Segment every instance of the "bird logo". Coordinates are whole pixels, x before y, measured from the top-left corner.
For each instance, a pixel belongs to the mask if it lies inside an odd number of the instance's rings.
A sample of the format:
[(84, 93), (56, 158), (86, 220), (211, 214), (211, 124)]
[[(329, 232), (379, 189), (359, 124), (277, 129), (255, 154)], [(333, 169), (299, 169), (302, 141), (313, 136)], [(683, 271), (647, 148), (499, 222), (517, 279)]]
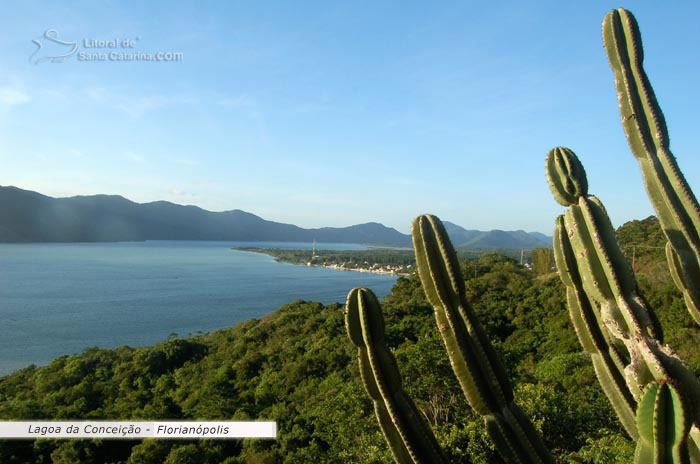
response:
[[(77, 52), (78, 48), (77, 42), (65, 41), (58, 39), (58, 32), (53, 29), (47, 29), (40, 39), (33, 39), (32, 42), (37, 48), (29, 57), (29, 63), (38, 64), (45, 61), (49, 61), (53, 63), (60, 63), (71, 57)], [(45, 53), (50, 53), (43, 56), (38, 55), (43, 49)]]

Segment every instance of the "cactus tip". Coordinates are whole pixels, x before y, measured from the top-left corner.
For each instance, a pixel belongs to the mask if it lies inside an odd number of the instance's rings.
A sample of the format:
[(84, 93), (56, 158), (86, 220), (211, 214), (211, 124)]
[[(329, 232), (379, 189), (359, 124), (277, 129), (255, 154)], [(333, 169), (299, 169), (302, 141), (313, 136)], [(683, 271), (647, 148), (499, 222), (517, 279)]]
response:
[(564, 147), (556, 147), (549, 152), (546, 159), (546, 174), (550, 188), (556, 201), (564, 206), (569, 206), (578, 203), (578, 198), (582, 196), (586, 196), (588, 187), (586, 175), (584, 168), (573, 151)]

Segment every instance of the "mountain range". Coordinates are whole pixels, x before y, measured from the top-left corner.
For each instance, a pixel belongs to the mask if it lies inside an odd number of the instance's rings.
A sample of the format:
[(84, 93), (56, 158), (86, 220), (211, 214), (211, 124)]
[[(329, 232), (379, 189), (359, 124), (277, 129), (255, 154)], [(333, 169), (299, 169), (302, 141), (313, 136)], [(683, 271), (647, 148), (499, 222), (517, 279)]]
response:
[[(99, 195), (56, 198), (11, 186), (0, 187), (0, 242), (95, 242), (165, 240), (275, 241), (292, 242), (334, 242), (400, 246), (411, 246), (410, 236), (375, 222), (342, 227), (329, 227), (306, 229), (294, 225), (265, 220), (251, 213), (240, 210), (213, 212), (194, 206), (161, 201), (140, 204), (117, 195)], [(456, 247), (489, 249), (498, 248), (518, 248), (551, 247), (551, 237), (535, 232), (493, 230), (489, 231), (468, 230), (449, 222), (444, 222), (447, 231)]]

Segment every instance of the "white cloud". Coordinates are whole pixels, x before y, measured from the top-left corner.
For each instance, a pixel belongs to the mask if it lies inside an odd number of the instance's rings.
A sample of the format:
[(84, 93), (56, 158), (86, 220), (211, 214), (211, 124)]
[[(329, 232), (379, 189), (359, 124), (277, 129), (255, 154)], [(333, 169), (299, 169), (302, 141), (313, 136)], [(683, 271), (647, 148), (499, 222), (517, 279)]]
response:
[(0, 105), (5, 108), (10, 108), (10, 107), (26, 103), (30, 101), (31, 97), (25, 93), (13, 87), (0, 87)]

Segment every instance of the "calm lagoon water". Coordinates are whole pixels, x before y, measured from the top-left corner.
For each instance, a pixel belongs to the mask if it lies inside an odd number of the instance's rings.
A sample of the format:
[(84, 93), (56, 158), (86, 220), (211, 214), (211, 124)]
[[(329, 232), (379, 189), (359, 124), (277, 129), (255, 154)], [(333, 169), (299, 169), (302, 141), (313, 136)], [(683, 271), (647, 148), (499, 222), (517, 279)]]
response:
[[(297, 299), (326, 303), (343, 302), (349, 289), (359, 286), (371, 287), (380, 298), (389, 293), (396, 280), (394, 276), (344, 271), (279, 263), (267, 255), (231, 250), (233, 246), (252, 246), (272, 248), (311, 249), (310, 243), (165, 241), (86, 244), (0, 244), (0, 374), (4, 375), (33, 363), (42, 366), (60, 355), (77, 353), (88, 347), (142, 346), (165, 340), (172, 333), (187, 335), (229, 327), (241, 321), (261, 316)], [(349, 244), (316, 244), (319, 249), (367, 249), (363, 246)]]

